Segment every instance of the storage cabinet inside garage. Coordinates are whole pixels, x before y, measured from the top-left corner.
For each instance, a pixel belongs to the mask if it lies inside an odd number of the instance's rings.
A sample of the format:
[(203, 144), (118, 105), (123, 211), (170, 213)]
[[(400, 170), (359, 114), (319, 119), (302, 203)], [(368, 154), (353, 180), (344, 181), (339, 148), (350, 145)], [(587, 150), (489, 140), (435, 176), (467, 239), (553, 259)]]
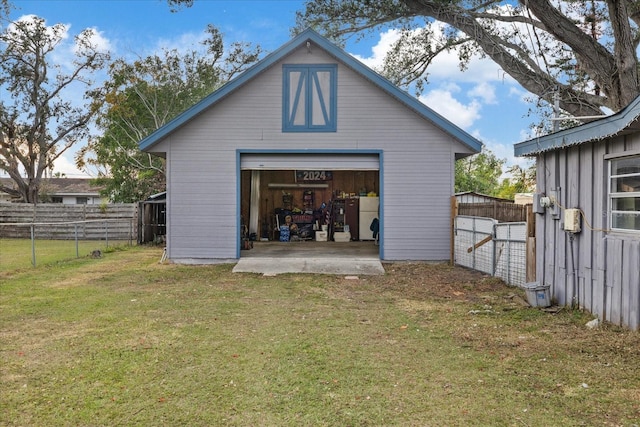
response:
[[(278, 240), (277, 229), (284, 223), (286, 216), (290, 215), (298, 230), (322, 231), (322, 225), (326, 226), (328, 240), (334, 240), (334, 234), (348, 232), (351, 240), (360, 240), (360, 230), (365, 224), (360, 224), (359, 198), (379, 194), (379, 171), (330, 171), (330, 180), (325, 173), (323, 179), (313, 179), (301, 182), (299, 172), (288, 170), (277, 170), (275, 171), (260, 171), (258, 213), (259, 223), (254, 238), (273, 240)], [(243, 224), (248, 224), (251, 212), (251, 171), (243, 170), (241, 176), (241, 212)], [(309, 237), (305, 232), (303, 239), (313, 240), (313, 234)], [(342, 238), (344, 234), (337, 236)]]
[[(336, 241), (345, 240), (359, 240), (359, 198), (353, 197), (348, 198), (336, 198), (331, 202), (332, 216), (329, 226), (329, 233), (332, 239)], [(335, 233), (344, 233), (337, 235)]]

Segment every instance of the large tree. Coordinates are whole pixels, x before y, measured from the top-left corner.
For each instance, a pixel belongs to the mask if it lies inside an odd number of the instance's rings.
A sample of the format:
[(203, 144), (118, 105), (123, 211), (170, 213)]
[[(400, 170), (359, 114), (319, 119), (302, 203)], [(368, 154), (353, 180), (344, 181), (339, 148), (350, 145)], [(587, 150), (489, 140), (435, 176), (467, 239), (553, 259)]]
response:
[(139, 151), (138, 142), (196, 103), (258, 59), (261, 49), (244, 43), (233, 43), (225, 50), (222, 36), (218, 29), (210, 25), (206, 30), (206, 39), (202, 42), (204, 50), (168, 50), (132, 61), (121, 59), (112, 62), (105, 86), (106, 94), (104, 108), (99, 115), (97, 122), (103, 133), (100, 137), (92, 140), (77, 154), (76, 163), (81, 168), (91, 165), (98, 168), (99, 172), (96, 182), (104, 187), (103, 194), (116, 202), (133, 202), (145, 199), (150, 195), (165, 190), (164, 159)]
[[(51, 168), (54, 161), (73, 145), (88, 136), (88, 126), (98, 107), (93, 100), (100, 99), (92, 85), (91, 74), (95, 71), (103, 68), (109, 54), (102, 51), (93, 43), (93, 30), (85, 30), (75, 37), (74, 57), (67, 63), (54, 62), (52, 57), (67, 35), (66, 26), (59, 24), (49, 27), (42, 18), (31, 16), (19, 21), (10, 23), (0, 35), (0, 90), (3, 94), (0, 100), (0, 169), (6, 172), (14, 182), (14, 186), (0, 186), (0, 190), (20, 198), (23, 202), (37, 203), (42, 179), (45, 171)], [(69, 101), (74, 94), (74, 103)]]
[(550, 104), (554, 103), (554, 93), (558, 94), (559, 107), (570, 115), (583, 117), (603, 114), (603, 106), (617, 112), (640, 94), (637, 51), (639, 41), (640, 5), (636, 0), (579, 0), (568, 2), (541, 0), (445, 0), (307, 0), (305, 10), (298, 13), (298, 30), (307, 26), (317, 27), (338, 41), (351, 34), (359, 34), (390, 27), (402, 29), (401, 35), (386, 58), (383, 72), (397, 84), (406, 85), (414, 83), (419, 90), (428, 77), (428, 68), (436, 56), (444, 52), (455, 50), (459, 56), (460, 65), (463, 69), (474, 54), (490, 58), (527, 90)]

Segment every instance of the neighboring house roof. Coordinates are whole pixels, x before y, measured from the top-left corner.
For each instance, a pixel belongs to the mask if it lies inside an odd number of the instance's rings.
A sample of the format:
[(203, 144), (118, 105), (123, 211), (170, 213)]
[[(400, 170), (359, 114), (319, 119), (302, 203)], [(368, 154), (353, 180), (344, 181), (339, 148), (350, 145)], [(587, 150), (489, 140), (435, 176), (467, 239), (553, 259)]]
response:
[[(98, 196), (102, 187), (91, 185), (91, 179), (79, 178), (43, 178), (41, 182), (41, 191), (45, 192), (46, 194), (59, 196), (63, 195), (92, 196)], [(0, 184), (1, 184), (7, 187), (15, 188), (15, 182), (10, 178), (0, 178)]]
[(101, 187), (95, 186), (91, 184), (91, 179), (77, 178), (50, 178), (46, 179), (43, 179), (41, 186), (49, 195), (83, 195), (98, 196), (100, 191)]
[(191, 120), (282, 59), (300, 46), (308, 42), (312, 42), (381, 89), (401, 102), (474, 151), (479, 152), (482, 147), (482, 143), (443, 117), (409, 94), (401, 90), (384, 78), (313, 30), (307, 29), (240, 75), (211, 94), (144, 139), (139, 142), (139, 149), (149, 151), (157, 143), (165, 137)]
[(567, 129), (547, 135), (519, 143), (514, 145), (514, 152), (515, 156), (530, 156), (547, 151), (554, 150), (577, 145), (591, 141), (598, 141), (615, 136), (627, 134), (640, 131), (640, 97), (638, 97), (625, 108), (617, 113), (573, 128)]
[(457, 198), (461, 198), (464, 196), (473, 196), (490, 200), (513, 203), (513, 200), (491, 196), (476, 192), (472, 191), (467, 191), (465, 192), (459, 192), (454, 195)]

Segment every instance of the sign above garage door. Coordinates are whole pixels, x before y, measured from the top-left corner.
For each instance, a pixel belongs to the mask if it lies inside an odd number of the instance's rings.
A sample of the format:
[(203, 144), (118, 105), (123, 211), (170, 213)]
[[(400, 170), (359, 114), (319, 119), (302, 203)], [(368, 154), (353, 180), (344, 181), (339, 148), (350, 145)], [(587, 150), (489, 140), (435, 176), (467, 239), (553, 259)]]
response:
[(240, 153), (240, 163), (241, 169), (248, 170), (380, 170), (380, 152), (370, 153), (334, 153), (324, 152), (322, 153)]

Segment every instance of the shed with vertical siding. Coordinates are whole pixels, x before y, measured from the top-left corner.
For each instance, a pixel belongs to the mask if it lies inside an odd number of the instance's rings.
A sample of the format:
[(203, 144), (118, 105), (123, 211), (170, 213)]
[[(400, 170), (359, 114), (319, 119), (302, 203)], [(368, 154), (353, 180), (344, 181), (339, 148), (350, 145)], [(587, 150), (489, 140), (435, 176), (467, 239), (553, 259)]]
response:
[[(239, 76), (140, 142), (140, 149), (166, 157), (167, 189), (167, 257), (176, 263), (200, 263), (236, 260), (241, 256), (240, 236), (245, 226), (259, 237), (273, 238), (264, 229), (273, 230), (273, 211), (279, 207), (283, 192), (292, 193), (295, 205), (301, 204), (302, 191), (312, 187), (317, 207), (345, 193), (358, 196), (364, 192), (379, 195), (380, 258), (387, 260), (447, 260), (450, 252), (450, 197), (453, 193), (455, 160), (479, 152), (481, 143), (416, 99), (400, 89), (312, 30), (306, 30)], [(330, 172), (331, 181), (300, 182), (300, 170)]]
[(636, 330), (640, 324), (640, 97), (616, 114), (576, 127), (516, 144), (514, 148), (515, 155), (536, 157), (537, 163), (537, 192), (534, 198), (534, 210), (538, 212), (536, 223), (536, 281), (542, 284), (550, 286), (552, 297), (558, 304), (583, 307), (604, 320)]

